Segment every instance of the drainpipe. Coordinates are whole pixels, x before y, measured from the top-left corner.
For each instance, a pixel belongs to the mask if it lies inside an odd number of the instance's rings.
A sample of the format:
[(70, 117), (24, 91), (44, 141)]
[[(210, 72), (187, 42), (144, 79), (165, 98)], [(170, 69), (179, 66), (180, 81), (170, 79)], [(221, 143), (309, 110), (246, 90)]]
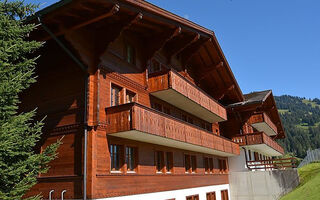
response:
[(87, 138), (88, 133), (87, 114), (87, 91), (89, 75), (88, 72), (87, 67), (75, 56), (73, 54), (57, 37), (53, 34), (47, 26), (42, 23), (40, 14), (39, 16), (38, 14), (37, 17), (39, 23), (43, 28), (51, 37), (68, 55), (85, 73), (85, 79), (84, 98), (84, 147), (84, 152), (83, 181), (83, 199), (86, 200), (87, 194), (86, 195), (87, 181), (86, 182), (87, 175), (87, 144), (88, 136)]

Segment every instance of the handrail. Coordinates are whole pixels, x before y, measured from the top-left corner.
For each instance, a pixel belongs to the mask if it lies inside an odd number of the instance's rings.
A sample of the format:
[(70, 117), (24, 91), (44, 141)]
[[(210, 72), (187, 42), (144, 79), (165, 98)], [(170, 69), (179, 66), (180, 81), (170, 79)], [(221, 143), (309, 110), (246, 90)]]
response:
[[(185, 77), (175, 70), (176, 69), (171, 68), (169, 69), (157, 72), (152, 73), (150, 74), (150, 78), (155, 77), (162, 75), (168, 74), (169, 76), (170, 72), (171, 72), (178, 76), (185, 81), (201, 92), (210, 99), (216, 103), (220, 106), (224, 108), (226, 107), (220, 103), (220, 102), (215, 99), (210, 95), (198, 86), (196, 85)], [(171, 84), (170, 82), (170, 86), (171, 88)]]
[(156, 113), (163, 116), (174, 120), (189, 126), (191, 126), (198, 129), (208, 133), (216, 136), (220, 138), (228, 141), (238, 145), (239, 144), (230, 139), (220, 135), (215, 134), (213, 131), (211, 132), (207, 130), (197, 126), (193, 124), (191, 124), (173, 116), (162, 112), (157, 110), (143, 105), (136, 102), (130, 102), (132, 103), (128, 103), (115, 106), (107, 107), (105, 109), (107, 113), (108, 111), (109, 110), (121, 108), (123, 108), (123, 109), (127, 107), (137, 106), (148, 110), (152, 112)]
[[(297, 160), (296, 158), (292, 157), (288, 158), (276, 159), (262, 160), (250, 161), (246, 161), (247, 166), (249, 170), (266, 169), (273, 169), (290, 168), (294, 168), (296, 167), (296, 163), (295, 160)], [(279, 161), (289, 161), (287, 162), (277, 162)]]
[(281, 153), (283, 153), (283, 147), (282, 147), (274, 140), (266, 134), (263, 132), (253, 132), (255, 133), (238, 134), (233, 137), (232, 140), (236, 142), (237, 141), (239, 141), (238, 144), (243, 145), (252, 145), (253, 143), (248, 142), (252, 140), (248, 139), (249, 137), (253, 137), (255, 136), (259, 137), (260, 140), (259, 141), (257, 137), (256, 139), (257, 139), (255, 144), (266, 144), (277, 151)]
[(178, 72), (174, 69), (172, 68), (168, 71), (171, 71), (177, 75), (181, 77), (180, 78), (184, 79), (186, 81), (194, 87), (200, 91), (209, 98), (219, 105), (225, 108), (226, 107), (219, 102), (206, 92), (202, 89), (183, 76)]

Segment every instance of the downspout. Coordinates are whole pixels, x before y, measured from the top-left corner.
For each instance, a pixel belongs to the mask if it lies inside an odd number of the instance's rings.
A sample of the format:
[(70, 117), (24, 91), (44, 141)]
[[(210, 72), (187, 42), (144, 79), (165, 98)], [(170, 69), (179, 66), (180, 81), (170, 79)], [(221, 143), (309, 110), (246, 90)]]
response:
[(83, 199), (86, 200), (87, 198), (86, 187), (87, 189), (87, 180), (86, 182), (87, 176), (87, 147), (88, 133), (87, 114), (87, 92), (88, 82), (89, 76), (87, 68), (77, 57), (73, 55), (71, 51), (53, 34), (48, 27), (44, 25), (41, 21), (41, 16), (37, 15), (37, 18), (39, 23), (43, 28), (51, 37), (68, 55), (85, 73), (85, 79), (84, 98), (84, 125), (84, 157), (83, 176)]

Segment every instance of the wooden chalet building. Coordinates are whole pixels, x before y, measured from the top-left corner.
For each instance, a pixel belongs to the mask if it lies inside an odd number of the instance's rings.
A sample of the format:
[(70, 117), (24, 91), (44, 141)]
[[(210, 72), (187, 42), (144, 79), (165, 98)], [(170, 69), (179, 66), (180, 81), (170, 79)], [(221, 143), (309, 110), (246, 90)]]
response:
[(38, 62), (37, 72), (38, 80), (22, 97), (21, 110), (29, 110), (38, 107), (38, 118), (46, 116), (44, 133), (38, 151), (64, 136), (63, 143), (59, 149), (59, 158), (51, 162), (49, 173), (39, 175), (39, 182), (27, 195), (41, 194), (46, 198), (58, 199), (63, 195), (65, 199), (153, 199), (185, 199), (189, 200), (206, 199), (228, 200), (230, 193), (228, 174), (229, 170), (251, 170), (246, 161), (269, 160), (269, 166), (271, 157), (280, 155), (284, 152), (274, 139), (285, 137), (271, 90), (243, 95), (213, 32), (194, 23), (142, 0), (63, 0), (40, 11), (30, 18), (30, 22), (40, 24), (31, 35), (32, 39), (46, 42), (40, 50), (41, 57)]

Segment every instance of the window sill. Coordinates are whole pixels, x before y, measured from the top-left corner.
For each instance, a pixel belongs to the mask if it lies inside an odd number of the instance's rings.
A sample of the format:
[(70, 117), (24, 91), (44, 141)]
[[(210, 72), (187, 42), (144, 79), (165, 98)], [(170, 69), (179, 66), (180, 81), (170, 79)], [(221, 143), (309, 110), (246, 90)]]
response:
[(122, 172), (120, 171), (111, 171), (111, 174), (122, 174)]
[(127, 171), (127, 174), (136, 174), (136, 171)]

